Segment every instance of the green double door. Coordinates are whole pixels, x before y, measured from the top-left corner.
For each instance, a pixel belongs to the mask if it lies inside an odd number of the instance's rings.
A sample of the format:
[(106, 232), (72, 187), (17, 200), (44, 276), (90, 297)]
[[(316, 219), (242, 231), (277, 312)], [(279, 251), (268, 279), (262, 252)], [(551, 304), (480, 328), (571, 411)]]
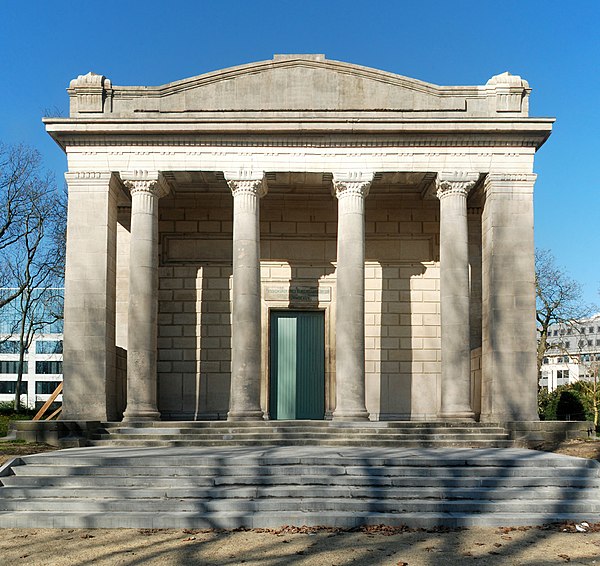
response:
[(324, 340), (324, 313), (320, 311), (271, 311), (270, 323), (270, 418), (281, 420), (308, 419), (323, 419), (325, 406)]

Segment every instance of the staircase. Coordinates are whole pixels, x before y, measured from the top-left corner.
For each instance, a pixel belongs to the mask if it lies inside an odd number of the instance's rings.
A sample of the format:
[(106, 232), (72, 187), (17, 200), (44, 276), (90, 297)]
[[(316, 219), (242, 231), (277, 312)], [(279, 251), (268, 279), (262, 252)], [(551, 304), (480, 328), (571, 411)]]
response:
[(343, 423), (328, 421), (266, 421), (252, 422), (200, 421), (182, 422), (170, 421), (168, 422), (104, 423), (90, 441), (91, 446), (132, 447), (187, 446), (191, 447), (222, 446), (356, 446), (422, 448), (448, 447), (463, 448), (497, 448), (514, 446), (506, 430), (498, 425), (483, 423), (440, 422), (436, 423), (414, 422), (355, 422)]
[(412, 527), (530, 525), (569, 520), (600, 522), (600, 467), (598, 462), (527, 450), (515, 449), (400, 448), (301, 446), (275, 447), (169, 447), (149, 448), (79, 448), (23, 457), (0, 470), (0, 527), (57, 528), (198, 528), (277, 527), (283, 525), (321, 525), (348, 528), (365, 524), (407, 525)]

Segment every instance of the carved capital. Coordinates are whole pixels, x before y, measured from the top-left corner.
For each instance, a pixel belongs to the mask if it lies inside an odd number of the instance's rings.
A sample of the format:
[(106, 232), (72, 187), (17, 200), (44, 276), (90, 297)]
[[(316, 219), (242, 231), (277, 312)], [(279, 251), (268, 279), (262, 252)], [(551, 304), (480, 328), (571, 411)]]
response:
[(232, 172), (224, 172), (225, 179), (234, 197), (244, 194), (249, 195), (256, 196), (260, 198), (266, 194), (268, 189), (264, 172), (260, 171), (243, 170)]
[(483, 187), (485, 195), (506, 193), (504, 194), (532, 194), (537, 176), (535, 173), (494, 172), (490, 172), (486, 177)]
[(436, 195), (438, 199), (441, 199), (450, 196), (457, 196), (466, 197), (471, 189), (474, 187), (479, 177), (478, 173), (474, 173), (461, 171), (459, 172), (449, 172), (439, 173), (436, 178)]
[(159, 177), (158, 173), (140, 170), (136, 170), (131, 173), (124, 175), (123, 183), (129, 190), (132, 197), (136, 194), (143, 193), (159, 198), (168, 193), (168, 187), (164, 181)]
[(338, 199), (347, 196), (356, 196), (364, 198), (368, 195), (374, 176), (374, 172), (365, 172), (355, 171), (346, 173), (333, 173), (333, 193)]

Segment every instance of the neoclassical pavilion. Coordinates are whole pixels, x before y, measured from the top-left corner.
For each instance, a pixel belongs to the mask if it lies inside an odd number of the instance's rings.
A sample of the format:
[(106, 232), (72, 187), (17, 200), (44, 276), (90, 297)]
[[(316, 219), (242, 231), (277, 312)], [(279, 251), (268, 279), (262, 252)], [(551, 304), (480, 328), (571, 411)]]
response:
[(503, 72), (481, 86), (438, 86), (383, 71), (326, 59), (323, 55), (276, 55), (273, 59), (209, 73), (157, 87), (114, 86), (108, 78), (90, 72), (70, 82), (70, 117), (45, 119), (47, 130), (68, 155), (69, 200), (64, 345), (64, 420), (226, 419), (443, 420), (521, 421), (537, 419), (533, 223), (534, 153), (550, 135), (553, 119), (528, 117), (529, 85), (522, 78)]

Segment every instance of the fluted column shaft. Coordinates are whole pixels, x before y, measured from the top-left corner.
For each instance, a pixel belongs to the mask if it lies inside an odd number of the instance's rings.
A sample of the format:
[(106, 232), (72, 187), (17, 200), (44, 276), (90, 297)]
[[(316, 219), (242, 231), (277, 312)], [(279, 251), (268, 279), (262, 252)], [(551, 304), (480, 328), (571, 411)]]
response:
[(228, 420), (256, 420), (264, 418), (260, 403), (261, 352), (260, 234), (259, 213), (259, 199), (267, 192), (263, 173), (258, 174), (247, 172), (239, 178), (226, 177), (233, 196), (233, 272), (232, 295), (232, 355), (230, 400)]
[(440, 279), (441, 301), (441, 417), (448, 419), (470, 419), (474, 417), (471, 400), (470, 337), (469, 316), (470, 294), (468, 248), (467, 194), (476, 182), (472, 175), (462, 174), (438, 175), (437, 182), (437, 196), (440, 201)]
[(364, 420), (368, 418), (365, 401), (365, 318), (364, 313), (365, 279), (365, 222), (364, 218), (365, 202), (373, 177), (373, 173), (367, 174), (355, 173), (348, 175), (334, 175), (334, 188), (338, 203), (338, 228), (336, 282), (337, 287), (336, 298), (336, 406), (333, 416), (333, 420)]
[(158, 420), (160, 416), (157, 407), (157, 329), (158, 307), (158, 202), (163, 191), (156, 179), (146, 179), (140, 178), (124, 182), (130, 189), (132, 205), (131, 222), (129, 291), (127, 361), (127, 405), (124, 415), (125, 421)]

